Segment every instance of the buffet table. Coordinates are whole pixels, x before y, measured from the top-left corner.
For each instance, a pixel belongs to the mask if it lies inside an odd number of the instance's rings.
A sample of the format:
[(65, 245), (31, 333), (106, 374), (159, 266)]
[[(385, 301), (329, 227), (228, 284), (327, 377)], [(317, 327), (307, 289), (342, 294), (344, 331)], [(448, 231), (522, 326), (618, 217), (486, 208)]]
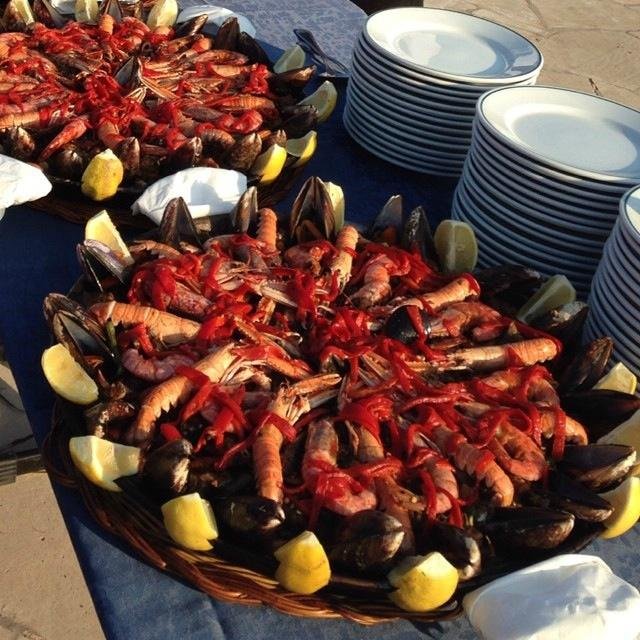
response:
[[(417, 627), (405, 621), (368, 627), (340, 620), (312, 620), (283, 615), (269, 608), (217, 602), (179, 581), (140, 562), (120, 541), (108, 535), (88, 516), (77, 493), (53, 485), (106, 637), (128, 639), (163, 638), (220, 639), (316, 637), (320, 638), (410, 638), (433, 637), (466, 639), (477, 637), (463, 617), (451, 623)], [(40, 355), (50, 339), (41, 312), (42, 298), (51, 291), (66, 292), (77, 278), (80, 270), (75, 258), (75, 246), (83, 236), (83, 228), (25, 206), (9, 209), (0, 225), (0, 336), (38, 443), (42, 443), (50, 424), (53, 396), (40, 369)], [(304, 173), (340, 184), (345, 191), (348, 218), (361, 223), (375, 215), (391, 194), (402, 193), (408, 211), (420, 204), (426, 207), (432, 226), (448, 215), (455, 181), (411, 173), (379, 160), (353, 143), (340, 123), (345, 81), (336, 81), (341, 99), (330, 121), (319, 127), (319, 149)], [(293, 27), (310, 28), (327, 52), (347, 59), (365, 15), (347, 0), (287, 0), (286, 5), (275, 0), (229, 1), (224, 4), (247, 15), (257, 25), (259, 38), (272, 46), (267, 48), (272, 56), (294, 43)], [(637, 527), (622, 538), (592, 545), (588, 551), (601, 556), (617, 574), (638, 587), (640, 580), (640, 531)], [(276, 207), (286, 212), (293, 197)]]

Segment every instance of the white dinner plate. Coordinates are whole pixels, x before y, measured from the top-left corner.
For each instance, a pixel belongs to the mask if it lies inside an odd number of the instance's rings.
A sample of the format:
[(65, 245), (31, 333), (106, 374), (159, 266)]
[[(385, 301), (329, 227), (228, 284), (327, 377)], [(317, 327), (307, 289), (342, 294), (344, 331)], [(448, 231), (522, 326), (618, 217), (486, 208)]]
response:
[(614, 298), (614, 302), (611, 306), (615, 313), (627, 322), (631, 321), (631, 327), (637, 327), (640, 323), (640, 308), (638, 305), (637, 294), (632, 293), (627, 285), (622, 283), (622, 278), (612, 276), (607, 269), (599, 268), (597, 276), (605, 290)]
[(457, 146), (468, 147), (471, 142), (471, 135), (460, 135), (460, 130), (448, 128), (432, 124), (426, 121), (412, 118), (379, 103), (374, 102), (362, 92), (356, 83), (349, 83), (347, 87), (347, 100), (355, 105), (357, 103), (358, 110), (364, 111), (372, 116), (387, 120), (391, 127), (399, 126), (403, 129), (413, 131), (418, 135), (422, 133), (434, 136)]
[[(531, 190), (509, 181), (496, 171), (491, 171), (478, 160), (473, 149), (468, 152), (467, 160), (471, 175), (477, 184), (483, 187), (487, 187), (496, 199), (518, 214), (518, 219), (524, 214), (528, 220), (540, 227), (549, 224), (554, 229), (595, 242), (602, 246), (615, 222), (614, 216), (608, 216), (611, 221), (599, 227), (590, 226), (591, 216), (595, 216), (595, 212), (586, 213), (587, 209), (581, 209), (534, 194)], [(604, 219), (605, 215), (599, 216)]]
[(640, 187), (635, 187), (626, 192), (621, 200), (621, 216), (626, 228), (630, 231), (635, 241), (640, 242)]
[(457, 177), (462, 169), (439, 162), (417, 161), (398, 154), (397, 150), (385, 146), (381, 144), (373, 144), (369, 138), (359, 129), (358, 125), (351, 122), (347, 105), (343, 114), (343, 123), (347, 131), (354, 140), (366, 150), (381, 159), (406, 169), (419, 173), (431, 175), (439, 175), (449, 177)]
[(617, 278), (619, 275), (621, 280), (625, 280), (628, 286), (632, 287), (635, 293), (631, 294), (636, 301), (640, 302), (640, 296), (637, 295), (640, 288), (640, 264), (637, 258), (633, 257), (634, 252), (630, 250), (624, 243), (623, 239), (618, 234), (612, 235), (605, 250), (603, 258), (605, 261), (605, 267)]
[(445, 10), (420, 7), (403, 7), (379, 12), (369, 17), (364, 28), (364, 33), (368, 41), (399, 63), (423, 72), (449, 79), (490, 84), (500, 83), (508, 79), (523, 79), (538, 72), (543, 62), (541, 53), (529, 40), (505, 27), (489, 21), (466, 14)]
[(607, 181), (622, 183), (640, 183), (640, 112), (594, 95), (571, 90), (541, 86), (499, 88), (484, 94), (478, 102), (478, 115), (485, 125), (497, 133), (506, 143), (524, 151), (526, 155), (571, 173)]
[(481, 215), (488, 225), (492, 220), (500, 223), (500, 234), (504, 234), (523, 247), (538, 252), (555, 261), (561, 261), (568, 266), (578, 266), (591, 274), (594, 272), (601, 257), (604, 241), (592, 244), (587, 244), (581, 241), (578, 245), (571, 236), (564, 235), (555, 229), (545, 228), (539, 225), (532, 224), (523, 217), (519, 218), (513, 216), (511, 212), (489, 196), (486, 192), (480, 192), (474, 183), (464, 173), (459, 185), (462, 191), (462, 195), (468, 203), (475, 206), (474, 216)]

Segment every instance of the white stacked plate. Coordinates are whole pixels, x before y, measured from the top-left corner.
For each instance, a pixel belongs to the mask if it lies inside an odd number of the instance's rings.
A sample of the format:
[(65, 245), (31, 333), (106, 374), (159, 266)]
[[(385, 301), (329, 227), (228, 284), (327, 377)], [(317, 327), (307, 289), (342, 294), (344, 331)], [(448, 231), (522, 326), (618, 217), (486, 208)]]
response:
[(614, 361), (624, 362), (636, 375), (640, 377), (640, 337), (638, 330), (640, 323), (640, 188), (636, 187), (627, 192), (621, 200), (619, 217), (604, 248), (602, 259), (594, 276), (589, 303), (590, 310), (585, 329), (585, 336), (587, 340), (607, 335), (614, 339)]
[(582, 297), (586, 298), (605, 243), (616, 220), (621, 196), (632, 186), (640, 183), (640, 112), (596, 96), (563, 89), (538, 86), (496, 89), (483, 95), (478, 102), (471, 146), (454, 198), (452, 216), (473, 225), (479, 238), (479, 262), (482, 267), (515, 262), (536, 268), (546, 275), (565, 273)]
[(468, 150), (477, 100), (485, 92), (496, 87), (534, 84), (543, 64), (541, 53), (530, 41), (507, 28), (484, 19), (452, 11), (417, 7), (405, 7), (382, 11), (369, 17), (354, 49), (344, 117), (345, 127), (356, 142), (379, 157), (405, 168), (429, 174), (459, 176)]

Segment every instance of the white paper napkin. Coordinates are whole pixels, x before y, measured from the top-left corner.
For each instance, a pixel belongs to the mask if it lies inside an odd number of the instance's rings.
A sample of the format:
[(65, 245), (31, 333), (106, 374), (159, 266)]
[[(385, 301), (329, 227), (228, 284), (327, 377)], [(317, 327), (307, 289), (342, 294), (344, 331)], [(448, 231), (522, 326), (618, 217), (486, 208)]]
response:
[(4, 155), (0, 155), (0, 220), (2, 217), (5, 209), (11, 206), (38, 199), (47, 195), (52, 190), (52, 184), (40, 169), (26, 163)]
[(182, 10), (178, 16), (176, 22), (178, 24), (185, 22), (196, 16), (204, 14), (208, 15), (207, 25), (203, 31), (207, 32), (210, 25), (214, 26), (214, 32), (225, 21), (232, 16), (238, 19), (240, 30), (246, 32), (250, 37), (255, 37), (256, 33), (255, 27), (247, 17), (223, 7), (203, 4), (189, 7)]
[(499, 579), (467, 595), (463, 601), (465, 611), (473, 627), (486, 640), (635, 640), (640, 633), (640, 594), (636, 588), (614, 574), (605, 562), (596, 556), (569, 554), (555, 557)]
[(172, 198), (182, 197), (188, 205), (193, 218), (203, 217), (231, 212), (247, 187), (247, 180), (245, 175), (236, 171), (223, 169), (204, 167), (196, 167), (181, 171), (161, 179), (149, 186), (132, 206), (133, 212), (146, 214), (156, 225), (160, 223), (165, 207)]

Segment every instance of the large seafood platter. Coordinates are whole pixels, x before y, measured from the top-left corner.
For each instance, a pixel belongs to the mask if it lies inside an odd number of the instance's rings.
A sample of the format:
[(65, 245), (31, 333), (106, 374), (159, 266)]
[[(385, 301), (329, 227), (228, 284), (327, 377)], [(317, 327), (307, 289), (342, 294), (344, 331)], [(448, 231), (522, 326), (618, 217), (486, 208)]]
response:
[(47, 454), (60, 476), (77, 484), (90, 510), (103, 526), (126, 538), (148, 562), (179, 575), (217, 598), (264, 602), (287, 612), (310, 616), (345, 616), (367, 624), (395, 617), (434, 621), (459, 614), (460, 595), (484, 582), (557, 553), (580, 549), (608, 528), (613, 507), (601, 494), (626, 482), (637, 457), (632, 446), (594, 442), (639, 409), (639, 399), (624, 392), (591, 388), (602, 375), (612, 348), (608, 337), (583, 346), (579, 337), (587, 306), (577, 302), (541, 315), (531, 327), (511, 317), (542, 281), (536, 271), (514, 266), (473, 273), (443, 273), (439, 268), (422, 208), (404, 216), (393, 200), (366, 231), (345, 223), (339, 201), (318, 177), (307, 180), (286, 219), (256, 204), (255, 189), (248, 190), (229, 219), (218, 219), (215, 234), (205, 237), (195, 229), (183, 200), (170, 202), (158, 232), (125, 246), (113, 230), (77, 246), (84, 275), (69, 296), (49, 294), (43, 307), (56, 342), (42, 357), (45, 374), (60, 398)]
[[(303, 89), (314, 74), (314, 66), (277, 73), (257, 41), (239, 29), (237, 18), (229, 18), (211, 38), (201, 32), (208, 18), (204, 14), (179, 25), (169, 26), (150, 15), (147, 21), (124, 14), (117, 0), (105, 0), (98, 11), (86, 11), (71, 21), (57, 12), (47, 0), (35, 0), (33, 9), (23, 0), (11, 0), (5, 8), (0, 44), (0, 144), (4, 154), (40, 165), (56, 184), (82, 184), (84, 194), (99, 201), (118, 193), (138, 193), (160, 177), (193, 166), (220, 167), (240, 171), (257, 183), (286, 183), (298, 158), (285, 155), (286, 140), (301, 138), (315, 128), (319, 115), (313, 104), (300, 104)], [(275, 144), (282, 149), (276, 172), (266, 155)], [(88, 174), (87, 168), (96, 156), (102, 161)]]

